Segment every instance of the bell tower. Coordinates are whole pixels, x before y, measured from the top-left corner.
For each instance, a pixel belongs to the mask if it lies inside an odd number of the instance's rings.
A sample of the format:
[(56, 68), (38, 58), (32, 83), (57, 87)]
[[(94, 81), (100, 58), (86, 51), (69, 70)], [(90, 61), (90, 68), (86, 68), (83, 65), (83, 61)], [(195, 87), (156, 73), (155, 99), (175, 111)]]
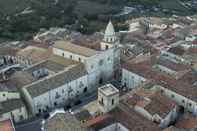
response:
[(112, 47), (117, 43), (117, 39), (113, 24), (112, 23), (110, 20), (105, 31), (104, 38), (102, 42), (101, 43), (101, 50), (106, 50)]

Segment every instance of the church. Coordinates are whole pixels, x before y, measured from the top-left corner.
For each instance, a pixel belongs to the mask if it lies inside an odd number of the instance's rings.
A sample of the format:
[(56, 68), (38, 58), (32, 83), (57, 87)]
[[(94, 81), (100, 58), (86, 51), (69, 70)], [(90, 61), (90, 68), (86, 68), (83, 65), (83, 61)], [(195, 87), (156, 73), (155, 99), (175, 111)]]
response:
[[(105, 31), (104, 37), (100, 45), (100, 50), (92, 49), (74, 44), (69, 41), (56, 41), (52, 48), (53, 56), (45, 61), (36, 64), (24, 70), (20, 75), (23, 76), (23, 79), (27, 79), (28, 83), (21, 85), (22, 93), (24, 97), (30, 111), (33, 115), (44, 113), (59, 107), (65, 106), (70, 107), (84, 95), (90, 93), (97, 92), (97, 88), (107, 83), (109, 83), (115, 79), (119, 72), (118, 72), (120, 64), (120, 52), (118, 47), (119, 41), (116, 35), (112, 22), (110, 21)], [(16, 76), (14, 78), (20, 79), (20, 77)], [(16, 79), (13, 80), (17, 82)]]

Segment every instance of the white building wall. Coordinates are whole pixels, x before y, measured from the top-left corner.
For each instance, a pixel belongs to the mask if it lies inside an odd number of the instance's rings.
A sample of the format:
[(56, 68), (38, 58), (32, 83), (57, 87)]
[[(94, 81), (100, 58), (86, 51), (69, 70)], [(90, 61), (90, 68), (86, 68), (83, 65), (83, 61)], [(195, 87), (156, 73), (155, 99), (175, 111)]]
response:
[(108, 47), (108, 49), (113, 47), (114, 45), (114, 43), (101, 42), (101, 50), (103, 50), (103, 51), (107, 49)]
[[(35, 114), (41, 113), (57, 107), (65, 106), (65, 104), (72, 104), (77, 100), (77, 96), (79, 97), (86, 93), (90, 91), (90, 87), (88, 85), (88, 78), (87, 75), (83, 76), (78, 79), (72, 81), (52, 90), (34, 98), (27, 98), (28, 94), (26, 94), (26, 99), (30, 99), (25, 101), (30, 102), (32, 102), (27, 104), (30, 105), (30, 108), (33, 108), (32, 113)], [(87, 92), (84, 92), (85, 88), (87, 88)], [(56, 97), (57, 95), (58, 93), (58, 97)], [(72, 89), (72, 91), (69, 90)]]
[(42, 112), (47, 111), (48, 108), (51, 108), (51, 104), (49, 98), (50, 98), (49, 95), (50, 95), (48, 91), (47, 93), (45, 93), (41, 95), (34, 98), (33, 99), (33, 104), (34, 108), (33, 113), (37, 114)]
[[(105, 82), (112, 79), (114, 74), (114, 63), (115, 59), (114, 56), (115, 56), (114, 52), (114, 48), (112, 48), (105, 51), (102, 51), (96, 55), (91, 57), (87, 60), (85, 64), (86, 66), (86, 68), (88, 72), (93, 78), (89, 77), (89, 78), (94, 79), (92, 78), (97, 79), (101, 79), (102, 77), (103, 81), (104, 82)], [(93, 84), (97, 85), (99, 80), (95, 80), (97, 81), (93, 81), (95, 82), (90, 84), (92, 85)]]
[(19, 122), (24, 120), (28, 118), (28, 115), (25, 107), (21, 107), (21, 108), (13, 110), (9, 112), (5, 113), (4, 114), (0, 116), (0, 121), (2, 121), (8, 119), (12, 119), (16, 122)]
[(126, 86), (126, 88), (132, 89), (138, 86), (147, 80), (145, 78), (138, 75), (127, 70), (123, 68), (122, 71), (122, 82), (121, 80), (122, 86)]
[(84, 63), (86, 61), (87, 57), (80, 55), (70, 52), (65, 51), (60, 49), (54, 48), (53, 49), (53, 54), (64, 57), (68, 59), (70, 59)]
[(177, 94), (177, 93), (170, 90), (161, 86), (156, 86), (161, 90), (162, 90), (165, 95), (169, 98), (176, 102), (178, 105), (182, 106), (187, 110), (194, 113), (197, 108), (197, 104), (194, 100), (193, 102), (192, 100), (185, 97), (179, 94)]

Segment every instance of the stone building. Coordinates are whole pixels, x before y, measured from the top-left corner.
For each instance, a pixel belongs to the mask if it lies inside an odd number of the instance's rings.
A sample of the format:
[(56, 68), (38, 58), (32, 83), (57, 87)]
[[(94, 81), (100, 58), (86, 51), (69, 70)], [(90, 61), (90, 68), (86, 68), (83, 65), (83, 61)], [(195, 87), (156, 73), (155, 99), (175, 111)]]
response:
[(106, 112), (105, 113), (110, 111), (116, 107), (118, 105), (119, 101), (119, 90), (114, 87), (114, 86), (110, 84), (106, 84), (108, 85), (105, 85), (99, 88), (98, 91), (98, 104), (102, 112)]
[(4, 101), (0, 103), (0, 121), (7, 120), (7, 119), (11, 119), (15, 122), (19, 122), (24, 120), (28, 118), (28, 114), (25, 106), (22, 100), (20, 99), (12, 99), (10, 100)]
[[(80, 100), (80, 97), (88, 93), (92, 93), (100, 86), (106, 83), (111, 81), (115, 78), (116, 72), (119, 68), (119, 49), (115, 46), (117, 41), (112, 23), (110, 22), (106, 30), (106, 34), (104, 40), (112, 44), (111, 48), (104, 50), (97, 49), (92, 49), (77, 45), (70, 42), (64, 41), (56, 41), (52, 47), (52, 55), (48, 58), (30, 66), (22, 71), (15, 73), (9, 80), (16, 85), (18, 89), (22, 90), (22, 95), (25, 100), (27, 104), (28, 108), (33, 115), (47, 112), (56, 108), (64, 106), (69, 107), (73, 105), (76, 101)], [(112, 33), (114, 35), (108, 35)]]

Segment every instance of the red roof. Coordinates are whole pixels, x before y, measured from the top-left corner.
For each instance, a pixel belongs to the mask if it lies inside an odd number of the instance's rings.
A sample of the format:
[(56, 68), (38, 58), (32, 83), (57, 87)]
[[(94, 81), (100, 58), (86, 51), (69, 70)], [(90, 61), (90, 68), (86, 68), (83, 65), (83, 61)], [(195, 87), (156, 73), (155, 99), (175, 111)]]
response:
[(15, 131), (13, 125), (12, 127), (12, 123), (11, 120), (7, 120), (3, 121), (0, 121), (0, 131)]
[(193, 54), (197, 53), (197, 48), (190, 48), (189, 51), (191, 53), (195, 53)]
[(179, 64), (168, 60), (158, 59), (160, 60), (156, 63), (159, 64), (168, 68), (175, 71), (180, 71), (187, 70), (191, 68), (189, 65)]
[(122, 65), (123, 67), (124, 68), (145, 78), (149, 80), (152, 80), (157, 82), (167, 88), (178, 93), (195, 101), (197, 101), (197, 93), (195, 89), (192, 84), (196, 81), (197, 81), (197, 79), (196, 75), (191, 72), (193, 71), (190, 71), (182, 76), (182, 77), (178, 79), (178, 80), (173, 77), (170, 76), (163, 73), (158, 72), (153, 69), (152, 66), (153, 66), (152, 63), (154, 63), (150, 60), (148, 60), (135, 64), (129, 63), (129, 62)]
[(193, 42), (192, 40), (192, 43), (197, 45), (197, 40), (196, 38)]
[(85, 127), (89, 127), (98, 123), (110, 117), (110, 115), (108, 114), (104, 114), (106, 115), (103, 115), (93, 118), (89, 120), (85, 123), (82, 125)]
[(190, 129), (194, 128), (197, 129), (197, 118), (194, 116), (189, 115), (187, 118), (184, 118), (180, 120), (176, 123), (175, 127), (185, 129)]

